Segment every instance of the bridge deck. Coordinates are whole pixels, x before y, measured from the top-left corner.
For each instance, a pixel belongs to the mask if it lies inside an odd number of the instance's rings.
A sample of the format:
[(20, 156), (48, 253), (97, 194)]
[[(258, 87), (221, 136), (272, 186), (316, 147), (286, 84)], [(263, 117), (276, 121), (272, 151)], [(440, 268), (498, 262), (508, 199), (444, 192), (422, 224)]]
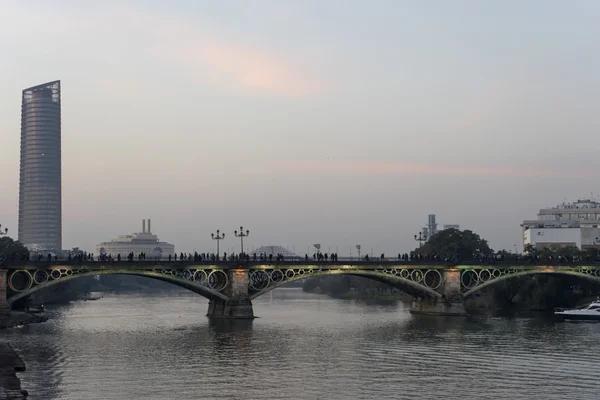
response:
[(228, 261), (125, 261), (117, 262), (95, 261), (60, 261), (42, 261), (12, 262), (0, 266), (0, 268), (13, 269), (25, 269), (30, 270), (63, 268), (68, 269), (112, 270), (119, 269), (219, 269), (227, 270), (232, 269), (285, 269), (294, 268), (335, 269), (359, 269), (363, 270), (394, 269), (450, 269), (454, 268), (463, 269), (473, 268), (480, 269), (490, 268), (499, 269), (505, 268), (510, 269), (537, 269), (541, 267), (576, 268), (600, 268), (600, 262), (564, 263), (501, 261), (488, 263), (475, 261), (460, 262), (426, 261), (404, 261), (390, 260), (364, 261), (352, 260), (332, 262), (290, 261), (271, 262), (265, 261), (234, 262)]

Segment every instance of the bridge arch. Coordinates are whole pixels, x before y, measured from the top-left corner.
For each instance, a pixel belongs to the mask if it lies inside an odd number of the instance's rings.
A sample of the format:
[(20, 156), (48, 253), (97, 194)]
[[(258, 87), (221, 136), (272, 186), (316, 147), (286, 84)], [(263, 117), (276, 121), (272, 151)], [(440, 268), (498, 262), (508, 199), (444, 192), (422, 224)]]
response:
[[(230, 298), (219, 291), (190, 280), (183, 279), (173, 275), (160, 273), (155, 271), (147, 271), (125, 270), (121, 271), (109, 270), (97, 270), (94, 271), (65, 275), (53, 280), (48, 279), (46, 282), (32, 286), (28, 289), (23, 291), (13, 292), (7, 299), (8, 303), (12, 305), (13, 303), (38, 291), (65, 282), (74, 280), (85, 276), (104, 275), (121, 275), (140, 276), (158, 280), (176, 285), (189, 290), (210, 300), (221, 300), (226, 301)], [(23, 270), (14, 270), (9, 273), (9, 281), (12, 274), (16, 272), (25, 271)]]
[[(278, 282), (269, 282), (268, 286), (257, 290), (251, 291), (249, 295), (250, 299), (253, 300), (275, 289), (290, 283), (309, 278), (338, 275), (345, 275), (362, 277), (384, 283), (410, 294), (416, 296), (434, 298), (441, 298), (442, 294), (433, 289), (422, 284), (398, 275), (375, 270), (355, 270), (347, 269), (325, 270), (319, 270), (301, 269), (306, 272), (302, 275), (296, 274), (292, 277), (287, 277)], [(439, 287), (443, 284), (443, 277), (440, 275)], [(281, 271), (285, 274), (286, 269), (277, 270), (275, 269), (268, 272), (277, 271)], [(433, 270), (421, 270), (422, 275), (428, 272)], [(251, 273), (255, 271), (263, 271), (261, 270), (252, 270)]]
[(552, 267), (542, 268), (528, 270), (524, 270), (503, 275), (494, 278), (468, 289), (462, 294), (463, 298), (466, 298), (490, 286), (500, 282), (519, 277), (544, 274), (549, 275), (563, 275), (570, 276), (592, 281), (596, 283), (600, 284), (600, 276), (597, 276), (596, 269), (567, 270), (563, 270)]

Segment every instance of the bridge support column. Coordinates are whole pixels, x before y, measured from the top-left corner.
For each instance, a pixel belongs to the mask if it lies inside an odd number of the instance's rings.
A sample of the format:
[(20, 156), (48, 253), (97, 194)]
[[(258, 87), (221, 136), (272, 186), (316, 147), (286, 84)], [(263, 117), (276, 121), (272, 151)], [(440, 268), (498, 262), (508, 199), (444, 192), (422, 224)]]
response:
[(7, 270), (0, 268), (0, 320), (4, 317), (8, 317), (10, 314), (10, 306), (7, 300)]
[(252, 303), (248, 295), (249, 277), (249, 271), (244, 269), (235, 269), (227, 272), (229, 282), (224, 292), (229, 298), (229, 300), (210, 300), (208, 310), (207, 316), (217, 318), (251, 319), (254, 318)]
[(416, 314), (447, 316), (463, 316), (467, 315), (464, 305), (464, 301), (460, 292), (461, 281), (460, 280), (460, 270), (454, 269), (444, 270), (443, 275), (443, 281), (440, 288), (443, 298), (414, 298), (412, 304), (411, 313)]

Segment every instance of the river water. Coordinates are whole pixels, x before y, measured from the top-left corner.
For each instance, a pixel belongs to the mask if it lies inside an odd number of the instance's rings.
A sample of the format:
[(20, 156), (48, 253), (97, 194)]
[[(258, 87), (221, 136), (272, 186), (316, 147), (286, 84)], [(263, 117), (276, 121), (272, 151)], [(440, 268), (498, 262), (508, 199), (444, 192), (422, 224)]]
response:
[(441, 317), (411, 316), (406, 305), (399, 303), (381, 305), (331, 299), (325, 296), (304, 293), (299, 289), (278, 289), (254, 302), (254, 311), (258, 318), (253, 321), (210, 321), (205, 317), (207, 300), (188, 292), (165, 292), (151, 295), (133, 294), (109, 294), (96, 301), (78, 302), (48, 310), (50, 321), (0, 333), (17, 349), (27, 365), (27, 371), (20, 374), (23, 388), (29, 390), (31, 399), (248, 399), (428, 399), (436, 398), (509, 399), (596, 399), (600, 397), (600, 324), (568, 323), (541, 317)]

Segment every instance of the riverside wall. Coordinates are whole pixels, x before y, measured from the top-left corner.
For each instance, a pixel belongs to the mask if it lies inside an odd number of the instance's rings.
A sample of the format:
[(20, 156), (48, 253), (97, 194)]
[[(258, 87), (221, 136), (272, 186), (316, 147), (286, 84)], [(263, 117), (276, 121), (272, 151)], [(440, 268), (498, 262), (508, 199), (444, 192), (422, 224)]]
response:
[(15, 373), (25, 371), (26, 368), (24, 363), (12, 347), (7, 343), (0, 341), (0, 400), (19, 400), (26, 399), (28, 395), (27, 391), (22, 389), (20, 380)]

